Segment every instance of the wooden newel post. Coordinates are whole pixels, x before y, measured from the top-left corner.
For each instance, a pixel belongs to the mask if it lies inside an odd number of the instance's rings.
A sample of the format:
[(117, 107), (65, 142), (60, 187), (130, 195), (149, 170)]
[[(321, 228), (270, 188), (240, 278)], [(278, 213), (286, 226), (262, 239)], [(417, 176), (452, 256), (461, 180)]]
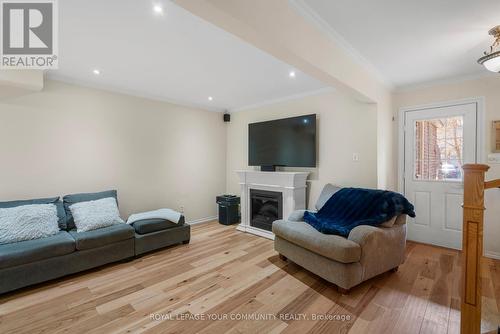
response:
[(461, 292), (461, 334), (473, 334), (480, 333), (481, 321), (481, 261), (483, 254), (483, 235), (485, 174), (489, 167), (485, 165), (475, 164), (463, 165), (464, 175), (464, 192), (463, 217), (462, 263)]

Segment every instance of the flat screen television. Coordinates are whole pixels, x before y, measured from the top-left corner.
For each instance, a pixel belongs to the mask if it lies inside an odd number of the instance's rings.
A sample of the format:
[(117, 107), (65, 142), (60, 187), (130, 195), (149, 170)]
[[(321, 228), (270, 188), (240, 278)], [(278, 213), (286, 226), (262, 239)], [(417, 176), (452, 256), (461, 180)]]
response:
[(316, 167), (316, 114), (310, 114), (301, 116), (249, 124), (249, 134), (248, 161), (250, 166), (260, 166), (263, 171), (274, 171), (276, 166), (303, 167)]

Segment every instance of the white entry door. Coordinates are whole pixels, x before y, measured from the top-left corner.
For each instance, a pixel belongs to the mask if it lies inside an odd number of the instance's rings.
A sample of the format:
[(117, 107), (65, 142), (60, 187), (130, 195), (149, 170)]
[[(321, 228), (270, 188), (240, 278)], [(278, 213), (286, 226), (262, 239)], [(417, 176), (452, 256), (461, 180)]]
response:
[(463, 176), (462, 165), (468, 163), (475, 163), (477, 159), (477, 103), (472, 103), (463, 104), (409, 111), (405, 112), (404, 159), (404, 189), (405, 195), (415, 206), (416, 218), (408, 220), (408, 239), (421, 242), (457, 249), (461, 249), (462, 241), (462, 210), (461, 205), (463, 201)]

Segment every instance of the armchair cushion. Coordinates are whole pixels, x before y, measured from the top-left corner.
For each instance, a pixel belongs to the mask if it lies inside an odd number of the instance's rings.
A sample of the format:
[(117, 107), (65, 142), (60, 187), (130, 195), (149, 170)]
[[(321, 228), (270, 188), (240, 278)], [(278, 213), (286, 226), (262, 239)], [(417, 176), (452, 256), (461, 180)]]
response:
[(361, 225), (366, 225), (377, 226), (388, 221), (392, 218), (399, 215), (406, 214), (415, 218), (414, 207), (403, 195), (395, 192), (383, 190), (356, 188), (342, 188), (329, 198), (320, 210), (316, 213), (305, 212), (303, 220), (319, 231), (326, 234), (336, 234), (347, 237), (352, 229)]
[(289, 215), (288, 220), (289, 221), (295, 222), (299, 222), (303, 221), (304, 213), (309, 210), (295, 210)]
[(320, 210), (324, 205), (330, 198), (332, 195), (341, 189), (342, 188), (331, 184), (326, 184), (322, 190), (322, 191), (315, 205), (316, 210)]
[(406, 224), (407, 220), (407, 215), (400, 215), (400, 217), (399, 215), (394, 223), (394, 225), (402, 225)]
[(389, 228), (392, 227), (395, 223), (397, 219), (397, 216), (394, 217), (387, 221), (379, 225), (381, 227)]
[(328, 235), (320, 233), (307, 223), (303, 222), (296, 222), (283, 220), (273, 221), (272, 230), (275, 235), (292, 243), (318, 254), (333, 260), (344, 263), (351, 263), (360, 261), (361, 249), (360, 245), (353, 241), (337, 235)]

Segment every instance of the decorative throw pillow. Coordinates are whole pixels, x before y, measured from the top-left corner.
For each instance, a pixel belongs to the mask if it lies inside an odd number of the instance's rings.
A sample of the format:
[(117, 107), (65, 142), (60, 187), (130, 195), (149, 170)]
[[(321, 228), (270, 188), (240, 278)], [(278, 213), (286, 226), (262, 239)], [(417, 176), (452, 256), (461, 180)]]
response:
[(57, 234), (59, 231), (57, 208), (55, 204), (34, 204), (30, 205), (26, 205), (9, 208), (0, 208), (0, 244), (4, 244), (42, 238)]
[(111, 197), (90, 201), (75, 203), (69, 207), (71, 211), (77, 231), (78, 232), (82, 232), (89, 231), (125, 222), (120, 218), (116, 198)]
[(57, 210), (59, 221), (59, 228), (62, 230), (66, 230), (67, 226), (66, 225), (66, 215), (62, 200), (60, 201), (59, 197), (52, 197), (50, 198), (43, 198), (24, 200), (17, 200), (4, 202), (0, 202), (0, 208), (9, 208), (28, 205), (41, 204), (56, 204)]
[(98, 192), (92, 193), (81, 193), (77, 194), (65, 195), (63, 198), (64, 207), (67, 219), (66, 220), (68, 231), (76, 228), (73, 217), (72, 216), (71, 211), (69, 207), (74, 204), (82, 202), (94, 201), (100, 199), (112, 197), (116, 199), (118, 204), (117, 195), (117, 190), (109, 190), (107, 191)]

